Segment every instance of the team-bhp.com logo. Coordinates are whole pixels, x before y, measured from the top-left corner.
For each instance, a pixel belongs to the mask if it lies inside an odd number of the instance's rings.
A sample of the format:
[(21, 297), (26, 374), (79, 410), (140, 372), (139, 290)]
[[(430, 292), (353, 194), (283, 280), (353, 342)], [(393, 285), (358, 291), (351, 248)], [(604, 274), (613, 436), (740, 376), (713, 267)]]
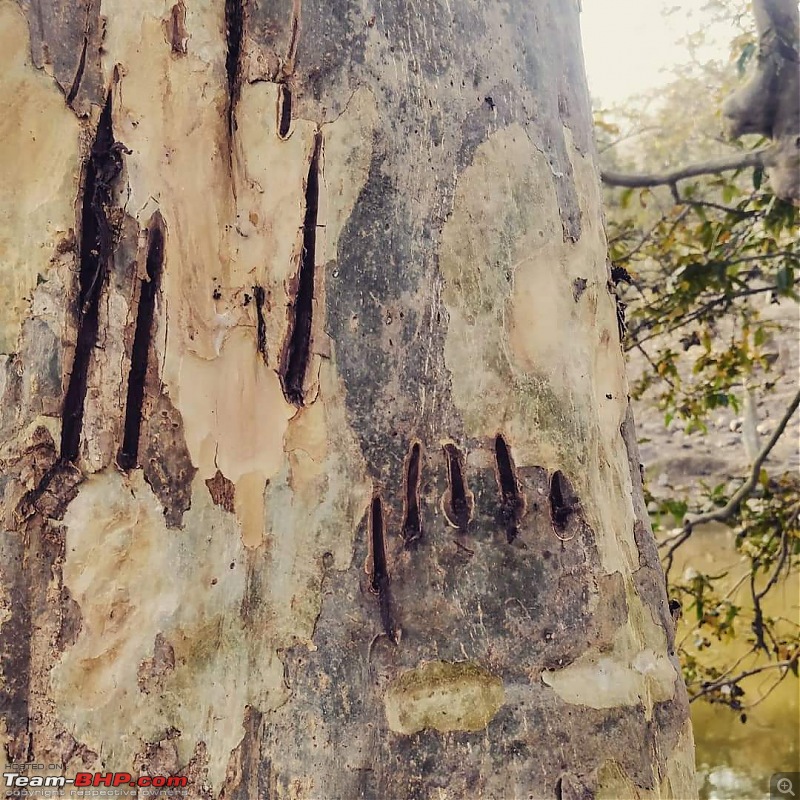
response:
[[(79, 797), (95, 796), (93, 789), (114, 789), (121, 790), (125, 788), (181, 789), (187, 787), (189, 778), (182, 776), (135, 776), (127, 772), (78, 772), (73, 779), (61, 776), (27, 775), (16, 772), (4, 772), (5, 787), (12, 790), (11, 795), (45, 796), (52, 790), (69, 788), (73, 790), (70, 794)], [(121, 796), (128, 793), (123, 791), (113, 792), (103, 791), (104, 796)]]

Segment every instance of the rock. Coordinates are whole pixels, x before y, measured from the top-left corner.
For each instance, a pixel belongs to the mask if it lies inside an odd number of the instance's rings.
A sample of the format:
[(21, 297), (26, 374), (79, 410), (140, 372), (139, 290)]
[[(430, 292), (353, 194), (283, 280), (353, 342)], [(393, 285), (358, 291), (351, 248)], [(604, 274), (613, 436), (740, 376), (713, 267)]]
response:
[(741, 429), (743, 422), (743, 418), (738, 418), (733, 420), (729, 423), (729, 427), (730, 431), (735, 432), (739, 431)]
[(669, 486), (670, 482), (669, 476), (667, 472), (661, 472), (656, 480), (655, 485), (661, 488), (665, 488)]
[(775, 428), (773, 420), (768, 419), (756, 425), (756, 430), (758, 434), (763, 435), (771, 434)]

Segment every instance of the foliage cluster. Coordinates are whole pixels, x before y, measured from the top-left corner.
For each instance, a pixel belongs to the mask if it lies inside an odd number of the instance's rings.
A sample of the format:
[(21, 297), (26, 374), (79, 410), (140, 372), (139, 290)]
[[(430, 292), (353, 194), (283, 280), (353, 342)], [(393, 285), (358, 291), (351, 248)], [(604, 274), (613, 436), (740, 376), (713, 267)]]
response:
[[(799, 209), (773, 196), (760, 168), (705, 174), (649, 189), (606, 188), (609, 252), (626, 327), (624, 348), (641, 354), (650, 368), (632, 384), (632, 396), (659, 405), (666, 427), (678, 420), (685, 432), (708, 430), (712, 416), (725, 408), (738, 412), (742, 401), (797, 382), (797, 375), (781, 373), (780, 342), (797, 337), (800, 264)], [(689, 497), (649, 494), (648, 498), (668, 577), (668, 594), (681, 604), (689, 632), (678, 642), (690, 698), (726, 705), (746, 721), (748, 709), (786, 677), (799, 674), (800, 634), (797, 605), (775, 614), (765, 611), (765, 597), (800, 573), (800, 477), (776, 468), (768, 459), (769, 451), (789, 429), (792, 407), (754, 460), (752, 479), (701, 486)], [(596, 111), (596, 132), (603, 170), (656, 173), (737, 150), (758, 149), (764, 143), (753, 136), (743, 142), (727, 142), (720, 132), (719, 110), (722, 100), (757, 56), (757, 45), (746, 3), (735, 0), (713, 0), (704, 7), (714, 22), (723, 21), (734, 33), (728, 62), (698, 60), (705, 34), (691, 36), (686, 48), (693, 58), (669, 86), (632, 107)], [(723, 521), (732, 529), (739, 569), (705, 573), (692, 568), (677, 576), (671, 568), (676, 551), (694, 532), (698, 519)], [(761, 673), (775, 676), (767, 691), (751, 700), (750, 681)], [(720, 660), (717, 644), (736, 640), (743, 655)], [(778, 303), (784, 314), (765, 313)]]

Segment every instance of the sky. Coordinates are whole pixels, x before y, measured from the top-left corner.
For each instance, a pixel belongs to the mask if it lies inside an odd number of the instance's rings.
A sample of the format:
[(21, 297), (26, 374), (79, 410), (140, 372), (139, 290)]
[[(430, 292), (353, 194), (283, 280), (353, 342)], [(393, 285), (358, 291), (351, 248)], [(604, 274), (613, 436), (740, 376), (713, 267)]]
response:
[[(603, 105), (621, 103), (633, 95), (651, 90), (666, 82), (670, 78), (665, 69), (688, 60), (686, 49), (677, 41), (701, 24), (697, 16), (683, 11), (664, 17), (663, 9), (676, 6), (676, 0), (583, 0), (581, 19), (584, 51), (591, 95)], [(724, 58), (727, 54), (717, 51), (716, 55)]]

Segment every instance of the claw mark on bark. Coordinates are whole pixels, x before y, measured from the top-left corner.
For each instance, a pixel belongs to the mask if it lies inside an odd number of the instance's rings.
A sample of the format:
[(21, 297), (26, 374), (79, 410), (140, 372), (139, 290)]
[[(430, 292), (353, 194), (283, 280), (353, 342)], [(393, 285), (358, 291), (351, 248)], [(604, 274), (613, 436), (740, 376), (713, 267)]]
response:
[(502, 498), (500, 514), (501, 520), (506, 532), (507, 540), (510, 544), (518, 536), (518, 525), (524, 513), (525, 505), (524, 498), (521, 492), (510, 450), (503, 436), (498, 434), (495, 440), (495, 450), (498, 482)]
[(241, 57), (244, 23), (244, 11), (243, 6), (244, 0), (225, 0), (225, 24), (227, 51), (226, 56), (226, 66), (228, 97), (228, 130), (231, 135), (234, 129), (234, 114), (239, 95), (240, 83)]
[(317, 131), (307, 178), (305, 194), (305, 211), (303, 227), (303, 241), (294, 300), (289, 312), (289, 324), (280, 377), (284, 395), (289, 402), (298, 407), (304, 406), (304, 383), (310, 352), (314, 295), (316, 243), (319, 197), (319, 176), (322, 145), (322, 133)]
[(266, 364), (267, 358), (266, 323), (264, 313), (264, 309), (266, 298), (265, 288), (257, 285), (253, 287), (253, 294), (255, 302), (257, 329), (257, 348)]
[(279, 84), (277, 107), (278, 133), (279, 138), (284, 139), (288, 138), (290, 132), (292, 116), (292, 91), (287, 83), (294, 73), (295, 60), (299, 37), (300, 16), (301, 4), (300, 0), (294, 0), (291, 21), (291, 37), (287, 54), (276, 79)]
[(291, 36), (285, 64), (283, 69), (285, 76), (294, 73), (294, 66), (299, 38), (300, 19), (301, 11), (301, 0), (294, 0), (292, 12), (291, 29)]
[(370, 580), (370, 590), (377, 595), (383, 629), (389, 639), (397, 644), (396, 627), (393, 620), (391, 599), (389, 585), (389, 576), (386, 561), (386, 553), (382, 502), (379, 495), (375, 495), (372, 500), (370, 510), (369, 525), (371, 558), (372, 566)]
[(564, 532), (571, 516), (579, 509), (579, 501), (575, 494), (569, 481), (561, 471), (557, 470), (550, 478), (549, 497), (551, 520), (556, 532)]
[(594, 800), (595, 796), (594, 792), (590, 789), (580, 780), (574, 775), (570, 773), (565, 773), (560, 776), (556, 785), (556, 800)]
[(114, 141), (112, 125), (112, 94), (110, 90), (100, 119), (85, 171), (84, 187), (81, 212), (77, 312), (77, 337), (74, 358), (63, 405), (60, 453), (62, 459), (73, 462), (78, 459), (89, 367), (98, 332), (98, 318), (100, 297), (113, 247), (113, 232), (109, 217), (113, 188), (122, 167), (122, 152), (127, 152), (123, 146)]
[(278, 134), (281, 139), (286, 139), (290, 131), (292, 116), (292, 91), (286, 83), (281, 83), (279, 87), (278, 100)]
[(448, 479), (449, 487), (444, 499), (444, 510), (450, 524), (462, 531), (466, 530), (471, 514), (471, 498), (466, 487), (464, 476), (464, 457), (453, 443), (444, 444), (444, 449), (447, 461)]
[(149, 354), (151, 346), (156, 300), (159, 291), (164, 258), (164, 222), (158, 210), (152, 217), (148, 230), (148, 247), (146, 261), (146, 277), (141, 281), (126, 400), (123, 440), (117, 460), (121, 469), (130, 470), (138, 464), (139, 443)]
[(88, 45), (88, 36), (84, 36), (83, 45), (79, 61), (71, 87), (67, 95), (66, 101), (68, 105), (71, 105), (78, 93), (82, 80), (84, 72)]
[(422, 529), (420, 511), (421, 451), (421, 446), (419, 442), (414, 442), (409, 452), (406, 463), (405, 490), (405, 500), (404, 517), (402, 529), (402, 537), (406, 547), (410, 547), (422, 537)]

